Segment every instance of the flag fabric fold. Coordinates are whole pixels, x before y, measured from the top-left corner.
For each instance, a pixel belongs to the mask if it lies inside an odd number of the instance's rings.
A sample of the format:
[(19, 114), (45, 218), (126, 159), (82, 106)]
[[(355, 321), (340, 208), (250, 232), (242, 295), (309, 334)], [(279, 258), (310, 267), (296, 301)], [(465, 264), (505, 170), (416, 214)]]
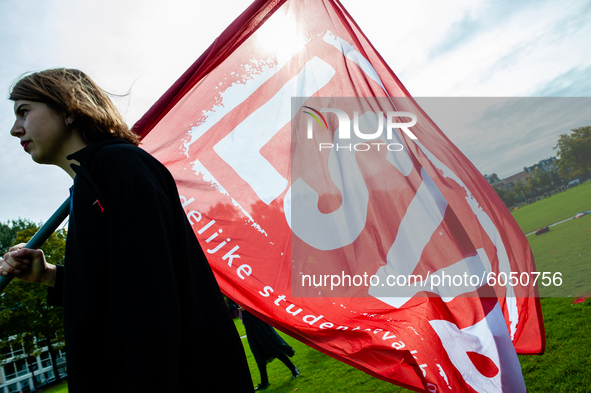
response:
[[(256, 1), (245, 11), (134, 126), (144, 148), (165, 164), (175, 177), (183, 206), (224, 293), (255, 315), (302, 342), (370, 374), (418, 392), (526, 392), (516, 353), (542, 354), (546, 342), (536, 286), (490, 283), (488, 277), (527, 277), (536, 268), (526, 238), (487, 181), (421, 109), (337, 0)], [(465, 278), (462, 285), (441, 285), (447, 274)], [(419, 287), (394, 280), (411, 277)], [(368, 129), (385, 131), (370, 137)], [(386, 26), (385, 34), (400, 34)], [(394, 285), (372, 286), (390, 280)], [(351, 147), (338, 150), (348, 139)], [(467, 283), (467, 277), (482, 278)]]

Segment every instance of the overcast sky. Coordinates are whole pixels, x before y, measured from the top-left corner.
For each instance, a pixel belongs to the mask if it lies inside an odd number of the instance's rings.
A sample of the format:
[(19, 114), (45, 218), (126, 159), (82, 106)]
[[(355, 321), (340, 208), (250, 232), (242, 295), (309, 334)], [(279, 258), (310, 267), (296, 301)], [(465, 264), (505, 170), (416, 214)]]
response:
[[(458, 1), (421, 0), (342, 0), (343, 4), (412, 95), (416, 97), (590, 97), (591, 92), (591, 1), (538, 0)], [(101, 86), (112, 93), (132, 93), (116, 102), (129, 125), (133, 125), (166, 90), (212, 42), (251, 2), (234, 0), (210, 1), (101, 0), (97, 1), (54, 0), (0, 0), (0, 90), (5, 98), (12, 82), (24, 72), (62, 66), (83, 69)], [(447, 99), (424, 101), (426, 110), (440, 127), (474, 163), (482, 173), (493, 173), (505, 177), (554, 154), (552, 150), (559, 135), (577, 126), (591, 125), (589, 99), (511, 101), (478, 100), (482, 117), (475, 108), (468, 117), (450, 116), (440, 101), (447, 105), (468, 104)], [(0, 100), (0, 222), (21, 217), (37, 222), (46, 220), (67, 196), (71, 180), (60, 168), (34, 164), (9, 132), (14, 120), (12, 102)], [(511, 109), (510, 114), (498, 116), (500, 107)], [(515, 107), (523, 108), (522, 114), (515, 114)], [(523, 121), (525, 112), (532, 121)]]

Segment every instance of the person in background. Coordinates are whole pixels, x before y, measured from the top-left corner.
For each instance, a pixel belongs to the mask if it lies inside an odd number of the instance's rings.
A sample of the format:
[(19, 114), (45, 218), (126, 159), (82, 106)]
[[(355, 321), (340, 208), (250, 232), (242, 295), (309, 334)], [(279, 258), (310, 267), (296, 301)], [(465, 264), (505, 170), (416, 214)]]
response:
[[(182, 208), (174, 179), (163, 165), (138, 146), (140, 140), (127, 126), (108, 95), (80, 70), (60, 68), (31, 73), (21, 78), (11, 89), (9, 100), (14, 101), (15, 123), (10, 131), (36, 163), (57, 165), (73, 178), (70, 212), (64, 267), (47, 264), (42, 251), (23, 248), (23, 244), (15, 246), (0, 260), (0, 275), (12, 274), (25, 281), (48, 285), (48, 303), (63, 306), (66, 344), (69, 392), (103, 392), (107, 385), (110, 392), (194, 392), (200, 384), (222, 392), (252, 392), (252, 383), (243, 347), (211, 269)], [(27, 187), (25, 183), (11, 187)]]
[(295, 353), (292, 347), (283, 340), (271, 326), (254, 316), (243, 308), (238, 305), (241, 315), (241, 319), (245, 328), (248, 342), (260, 373), (261, 381), (255, 389), (255, 391), (262, 390), (270, 386), (266, 366), (270, 362), (276, 358), (285, 364), (292, 373), (292, 378), (297, 378), (300, 374), (298, 368), (290, 361), (289, 357), (292, 357)]

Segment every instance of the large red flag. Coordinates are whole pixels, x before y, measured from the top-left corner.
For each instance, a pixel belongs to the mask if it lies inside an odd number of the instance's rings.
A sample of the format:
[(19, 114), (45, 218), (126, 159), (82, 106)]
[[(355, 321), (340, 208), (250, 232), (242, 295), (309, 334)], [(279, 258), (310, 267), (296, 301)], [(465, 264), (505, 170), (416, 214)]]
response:
[(184, 207), (224, 293), (262, 319), (299, 340), (375, 376), (416, 391), (526, 392), (516, 353), (542, 353), (545, 340), (537, 289), (529, 278), (535, 266), (526, 238), (487, 181), (422, 111), (337, 0), (255, 1), (215, 42), (135, 126), (145, 148), (169, 168), (176, 180)]

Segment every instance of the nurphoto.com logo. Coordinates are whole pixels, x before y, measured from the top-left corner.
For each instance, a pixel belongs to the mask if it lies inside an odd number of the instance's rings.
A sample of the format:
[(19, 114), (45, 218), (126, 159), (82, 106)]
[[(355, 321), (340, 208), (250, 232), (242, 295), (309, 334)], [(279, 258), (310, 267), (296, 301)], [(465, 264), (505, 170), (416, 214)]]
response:
[[(313, 130), (317, 122), (321, 130), (328, 129), (328, 123), (323, 113), (334, 113), (338, 119), (338, 129), (335, 133), (333, 143), (318, 143), (318, 150), (329, 149), (355, 151), (364, 151), (386, 149), (390, 151), (400, 151), (404, 149), (404, 144), (397, 142), (392, 142), (394, 135), (393, 129), (399, 129), (414, 141), (418, 137), (409, 129), (417, 123), (417, 116), (411, 112), (387, 111), (385, 117), (383, 112), (366, 112), (360, 117), (358, 111), (353, 111), (353, 128), (349, 116), (344, 110), (335, 108), (321, 108), (320, 111), (309, 106), (302, 106), (302, 112), (308, 115), (307, 124), (307, 139), (313, 139)], [(383, 136), (384, 127), (386, 131), (385, 140)], [(404, 118), (410, 118), (410, 121), (404, 121)], [(351, 135), (351, 127), (353, 131), (354, 135)]]

